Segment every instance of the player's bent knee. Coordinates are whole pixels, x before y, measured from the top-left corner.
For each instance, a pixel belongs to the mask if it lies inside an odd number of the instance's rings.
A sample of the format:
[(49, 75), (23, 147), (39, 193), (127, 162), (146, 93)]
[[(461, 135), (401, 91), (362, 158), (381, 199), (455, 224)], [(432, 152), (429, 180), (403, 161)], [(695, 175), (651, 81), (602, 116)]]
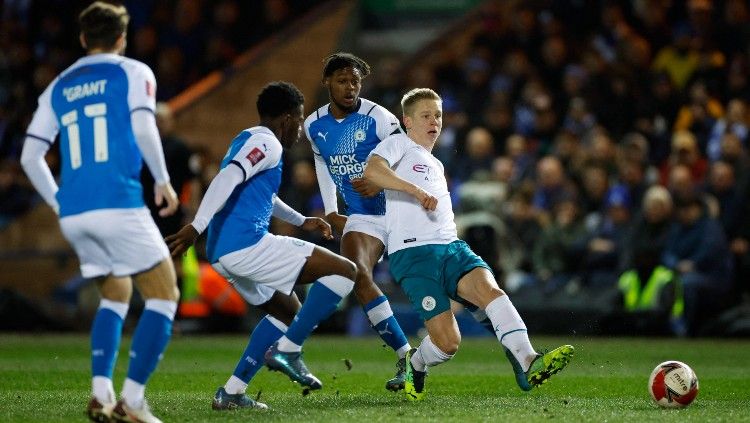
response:
[(353, 281), (357, 280), (358, 274), (358, 269), (354, 262), (346, 258), (339, 256), (342, 261), (340, 267), (344, 270), (339, 274)]
[(460, 345), (461, 339), (460, 333), (450, 333), (453, 331), (447, 331), (437, 336), (432, 336), (435, 334), (429, 334), (433, 344), (440, 350), (446, 354), (453, 356), (458, 350)]

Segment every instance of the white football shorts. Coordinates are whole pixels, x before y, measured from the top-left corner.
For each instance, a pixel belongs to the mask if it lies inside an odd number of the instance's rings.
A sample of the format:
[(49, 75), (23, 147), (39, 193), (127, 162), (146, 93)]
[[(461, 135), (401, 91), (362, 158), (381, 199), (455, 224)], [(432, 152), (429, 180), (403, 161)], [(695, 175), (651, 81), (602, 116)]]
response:
[(81, 274), (87, 279), (111, 274), (118, 277), (130, 276), (148, 270), (170, 256), (169, 251), (147, 207), (139, 208), (93, 210), (61, 218), (60, 223), (62, 233), (73, 247), (79, 259)]
[(387, 237), (385, 216), (376, 215), (353, 214), (348, 216), (343, 232), (342, 236), (349, 232), (358, 232), (366, 234), (376, 238), (382, 242), (384, 246), (387, 246)]
[(295, 238), (267, 233), (260, 241), (249, 247), (229, 253), (219, 258), (218, 262), (212, 264), (215, 270), (229, 281), (246, 301), (253, 305), (260, 305), (270, 300), (276, 290), (287, 295), (291, 293), (302, 269), (315, 248), (314, 244)]

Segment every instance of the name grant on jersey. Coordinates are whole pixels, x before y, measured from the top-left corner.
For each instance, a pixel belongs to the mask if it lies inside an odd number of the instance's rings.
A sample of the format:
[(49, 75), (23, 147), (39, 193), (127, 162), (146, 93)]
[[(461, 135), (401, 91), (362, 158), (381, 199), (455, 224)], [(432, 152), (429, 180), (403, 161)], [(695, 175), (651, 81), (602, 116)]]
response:
[(93, 95), (100, 95), (105, 93), (105, 91), (107, 80), (103, 79), (82, 84), (64, 88), (62, 92), (69, 103), (79, 99)]
[(359, 162), (356, 158), (355, 154), (340, 154), (330, 156), (329, 170), (332, 176), (333, 175), (349, 176), (349, 179), (357, 178), (361, 178), (365, 168), (365, 164)]

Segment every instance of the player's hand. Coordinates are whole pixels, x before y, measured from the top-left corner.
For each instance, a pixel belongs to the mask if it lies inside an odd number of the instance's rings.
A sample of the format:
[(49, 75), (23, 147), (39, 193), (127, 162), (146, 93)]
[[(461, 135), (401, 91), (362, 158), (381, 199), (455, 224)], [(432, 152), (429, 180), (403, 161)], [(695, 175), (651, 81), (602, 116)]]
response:
[(433, 211), (437, 208), (438, 199), (421, 188), (417, 187), (414, 193), (415, 198), (419, 201), (423, 208), (429, 211)]
[(155, 184), (154, 191), (155, 195), (154, 199), (156, 206), (162, 206), (162, 203), (167, 202), (159, 211), (159, 216), (164, 217), (174, 214), (179, 206), (179, 200), (175, 192), (170, 183), (163, 184)]
[(379, 186), (364, 178), (356, 178), (351, 180), (352, 185), (355, 190), (361, 195), (365, 197), (373, 197), (382, 191), (382, 187)]
[(325, 220), (332, 226), (333, 230), (340, 234), (342, 234), (347, 221), (347, 217), (336, 212), (332, 212), (325, 216)]
[(199, 234), (195, 228), (189, 224), (181, 228), (177, 233), (167, 236), (165, 240), (171, 253), (172, 257), (178, 257), (184, 253), (188, 248), (194, 244)]
[(331, 227), (326, 221), (321, 218), (315, 217), (307, 217), (304, 222), (301, 226), (303, 230), (310, 231), (320, 231), (322, 235), (325, 239), (329, 240), (333, 239)]

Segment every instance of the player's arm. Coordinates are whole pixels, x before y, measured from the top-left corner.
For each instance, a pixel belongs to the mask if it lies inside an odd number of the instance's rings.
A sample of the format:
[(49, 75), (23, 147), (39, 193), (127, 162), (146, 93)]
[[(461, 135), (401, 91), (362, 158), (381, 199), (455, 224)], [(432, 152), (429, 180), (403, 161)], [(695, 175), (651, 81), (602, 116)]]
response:
[[(376, 126), (376, 134), (379, 140), (384, 140), (390, 136), (403, 133), (398, 118), (382, 106), (379, 105), (373, 110), (372, 115), (375, 120)], [(373, 197), (380, 193), (384, 188), (365, 178), (352, 179), (352, 186), (359, 194), (365, 197)]]
[(244, 174), (241, 168), (232, 164), (223, 168), (212, 181), (207, 190), (201, 202), (195, 217), (192, 223), (186, 225), (176, 233), (165, 238), (172, 255), (176, 257), (185, 252), (188, 248), (194, 244), (197, 238), (206, 228), (213, 217), (224, 205), (236, 187), (238, 185), (244, 181)]
[(343, 229), (346, 223), (347, 217), (338, 213), (338, 201), (336, 193), (337, 189), (335, 184), (328, 170), (326, 163), (319, 150), (310, 133), (310, 126), (313, 120), (313, 114), (306, 119), (304, 126), (305, 134), (310, 143), (313, 154), (315, 170), (321, 196), (324, 206), (326, 220), (338, 233), (343, 233)]
[(425, 209), (432, 211), (437, 207), (437, 198), (428, 193), (418, 186), (399, 177), (390, 167), (388, 161), (382, 157), (372, 154), (368, 160), (364, 175), (365, 179), (376, 185), (386, 189), (398, 191), (406, 193), (415, 197)]
[(323, 219), (316, 217), (306, 217), (301, 214), (285, 203), (281, 199), (274, 195), (272, 215), (293, 225), (302, 227), (304, 230), (311, 231), (319, 230), (325, 239), (332, 239), (331, 226)]
[(31, 183), (43, 199), (55, 212), (59, 214), (59, 205), (56, 199), (56, 194), (58, 190), (58, 186), (45, 159), (45, 155), (53, 143), (59, 130), (58, 123), (51, 106), (50, 98), (51, 92), (50, 85), (40, 97), (38, 107), (28, 128), (21, 156), (21, 164)]
[(137, 145), (146, 164), (155, 181), (154, 190), (154, 201), (157, 206), (165, 205), (159, 212), (160, 216), (164, 217), (174, 214), (179, 206), (179, 198), (171, 185), (165, 161), (161, 142), (154, 114), (156, 105), (155, 99), (156, 85), (154, 74), (146, 65), (126, 65), (129, 86), (128, 91), (128, 102), (131, 114), (131, 125)]
[(179, 198), (171, 185), (169, 176), (167, 170), (161, 142), (153, 113), (145, 109), (137, 109), (131, 113), (131, 122), (133, 129), (136, 143), (146, 164), (155, 180), (154, 191), (155, 196), (154, 200), (156, 205), (161, 206), (164, 202), (164, 206), (159, 212), (160, 216), (165, 217), (173, 214), (179, 206)]
[(40, 140), (27, 134), (24, 144), (21, 156), (21, 164), (26, 174), (34, 187), (46, 203), (57, 213), (59, 213), (59, 205), (56, 199), (56, 194), (58, 190), (58, 186), (45, 159), (45, 156), (51, 145), (49, 142)]

